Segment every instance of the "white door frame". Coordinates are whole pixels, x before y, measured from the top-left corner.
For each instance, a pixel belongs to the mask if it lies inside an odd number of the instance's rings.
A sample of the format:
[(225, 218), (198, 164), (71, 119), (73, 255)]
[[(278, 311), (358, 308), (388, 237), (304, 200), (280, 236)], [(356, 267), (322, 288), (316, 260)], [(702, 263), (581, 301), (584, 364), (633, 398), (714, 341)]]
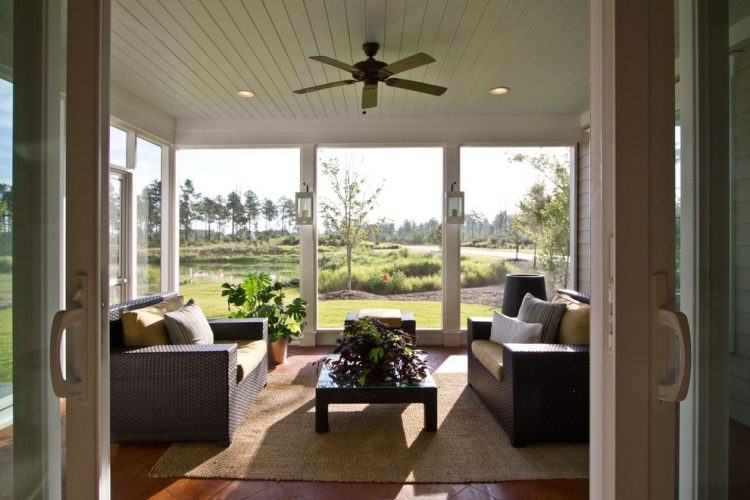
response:
[(66, 293), (68, 310), (76, 307), (74, 296), (80, 285), (78, 275), (83, 272), (87, 279), (81, 304), (84, 309), (83, 324), (69, 331), (68, 368), (78, 374), (83, 383), (83, 397), (66, 399), (67, 465), (67, 497), (72, 498), (109, 498), (110, 490), (109, 467), (110, 440), (109, 435), (109, 358), (108, 319), (106, 312), (108, 305), (108, 264), (109, 101), (110, 0), (76, 0), (68, 3), (68, 61), (67, 82), (68, 124), (67, 128), (66, 267)]
[(624, 1), (591, 0), (591, 264), (592, 282), (590, 498), (599, 499), (624, 498), (674, 498), (676, 472), (675, 455), (676, 405), (657, 403), (653, 400), (653, 382), (667, 366), (652, 366), (651, 342), (666, 350), (668, 337), (651, 323), (653, 313), (651, 275), (659, 270), (667, 273), (670, 292), (674, 292), (674, 223), (673, 72), (674, 62), (672, 2), (653, 0)]

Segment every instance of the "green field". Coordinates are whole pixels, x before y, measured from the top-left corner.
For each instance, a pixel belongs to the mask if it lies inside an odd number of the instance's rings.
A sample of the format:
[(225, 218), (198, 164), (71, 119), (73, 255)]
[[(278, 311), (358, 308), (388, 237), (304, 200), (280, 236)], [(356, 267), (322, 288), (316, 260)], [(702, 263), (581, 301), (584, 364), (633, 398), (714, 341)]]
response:
[[(343, 326), (344, 318), (347, 312), (355, 311), (368, 308), (396, 308), (412, 312), (418, 320), (418, 327), (423, 328), (441, 328), (442, 306), (440, 302), (434, 301), (399, 301), (377, 300), (329, 300), (318, 302), (318, 323), (322, 328)], [(196, 281), (189, 284), (180, 285), (180, 292), (186, 299), (193, 298), (201, 307), (207, 317), (226, 317), (228, 311), (226, 301), (220, 294), (220, 283), (207, 281)], [(494, 308), (489, 306), (473, 304), (461, 304), (461, 326), (465, 325), (467, 316), (490, 316)], [(291, 300), (298, 297), (298, 289), (287, 289), (287, 297)]]
[[(221, 295), (221, 283), (226, 282), (237, 283), (248, 272), (267, 272), (283, 282), (299, 277), (299, 251), (296, 245), (249, 244), (227, 243), (190, 246), (181, 250), (180, 293), (187, 298), (194, 298), (208, 317), (225, 317), (228, 312), (226, 301)], [(413, 251), (393, 245), (379, 245), (365, 244), (354, 250), (352, 289), (382, 296), (439, 291), (441, 287), (441, 259), (439, 253)], [(322, 328), (334, 328), (342, 326), (346, 312), (367, 308), (394, 308), (412, 312), (421, 328), (442, 328), (442, 304), (438, 299), (392, 300), (383, 299), (372, 300), (318, 300), (318, 326)], [(471, 287), (503, 284), (506, 273), (515, 269), (503, 260), (486, 256), (465, 256), (461, 259), (463, 287)], [(345, 254), (343, 248), (321, 245), (318, 250), (319, 277), (318, 284), (320, 294), (346, 290)], [(490, 315), (494, 307), (478, 304), (461, 304), (461, 325), (465, 324), (467, 315)], [(286, 290), (290, 300), (298, 296), (298, 288), (291, 287)]]

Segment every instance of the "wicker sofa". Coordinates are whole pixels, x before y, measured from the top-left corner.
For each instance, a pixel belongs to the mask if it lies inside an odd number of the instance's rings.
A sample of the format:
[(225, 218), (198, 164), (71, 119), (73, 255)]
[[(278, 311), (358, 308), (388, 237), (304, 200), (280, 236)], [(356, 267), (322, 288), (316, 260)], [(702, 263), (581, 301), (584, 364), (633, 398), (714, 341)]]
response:
[[(112, 442), (206, 441), (228, 446), (237, 427), (267, 381), (267, 357), (264, 350), (267, 337), (267, 323), (265, 319), (231, 319), (209, 320), (216, 344), (206, 345), (167, 345), (139, 348), (123, 348), (121, 315), (125, 311), (156, 304), (171, 295), (154, 295), (119, 304), (110, 308), (110, 344), (111, 436)], [(262, 341), (263, 355), (249, 366), (241, 363), (238, 370), (238, 346), (249, 345), (251, 341)]]
[(498, 421), (509, 437), (512, 446), (519, 447), (531, 442), (552, 441), (587, 441), (589, 429), (589, 347), (585, 345), (541, 344), (502, 344), (502, 362), (499, 374), (493, 374), (477, 358), (472, 349), (472, 343), (476, 340), (489, 340), (492, 322), (492, 318), (468, 318), (467, 338), (468, 370), (468, 382)]

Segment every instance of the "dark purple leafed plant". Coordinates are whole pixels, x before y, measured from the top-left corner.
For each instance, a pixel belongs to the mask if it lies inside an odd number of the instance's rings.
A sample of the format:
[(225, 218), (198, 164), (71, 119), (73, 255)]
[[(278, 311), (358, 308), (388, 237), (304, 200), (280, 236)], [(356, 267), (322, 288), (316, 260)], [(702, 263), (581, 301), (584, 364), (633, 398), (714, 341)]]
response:
[(428, 368), (424, 360), (424, 353), (416, 349), (414, 336), (399, 329), (388, 328), (376, 319), (366, 318), (346, 326), (341, 338), (337, 340), (337, 346), (332, 353), (339, 355), (329, 363), (332, 378), (338, 383), (356, 386), (368, 386), (417, 383), (427, 376)]

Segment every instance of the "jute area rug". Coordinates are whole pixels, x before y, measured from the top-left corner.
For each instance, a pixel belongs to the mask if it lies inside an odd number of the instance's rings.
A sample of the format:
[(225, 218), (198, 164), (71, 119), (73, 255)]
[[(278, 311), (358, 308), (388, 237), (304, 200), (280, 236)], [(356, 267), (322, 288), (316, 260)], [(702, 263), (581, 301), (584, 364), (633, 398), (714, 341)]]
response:
[(423, 405), (330, 405), (329, 410), (330, 432), (318, 435), (314, 429), (314, 378), (270, 374), (269, 382), (236, 432), (233, 443), (227, 448), (205, 443), (174, 443), (151, 470), (151, 477), (176, 477), (269, 480), (405, 483), (459, 483), (538, 479), (585, 478), (588, 472), (588, 446), (581, 444), (538, 444), (516, 449), (511, 446), (506, 435), (466, 382), (466, 373), (437, 374), (433, 375), (438, 385), (438, 432), (423, 432)]

